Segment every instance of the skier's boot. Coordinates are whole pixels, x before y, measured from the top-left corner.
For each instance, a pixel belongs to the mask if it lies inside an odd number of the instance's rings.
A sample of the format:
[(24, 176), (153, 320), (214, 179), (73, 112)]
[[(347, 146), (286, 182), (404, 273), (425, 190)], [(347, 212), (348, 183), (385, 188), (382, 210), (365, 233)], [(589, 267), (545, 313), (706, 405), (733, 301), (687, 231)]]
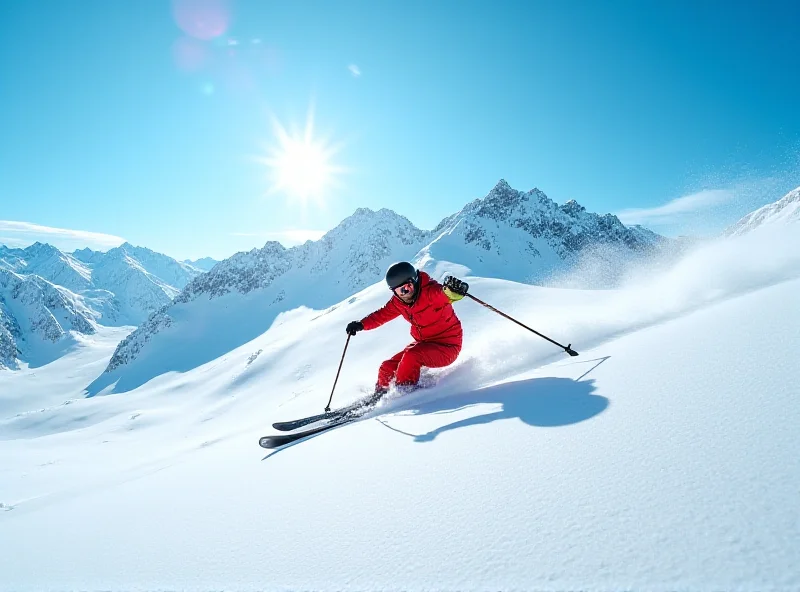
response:
[(364, 407), (371, 407), (377, 404), (380, 400), (389, 390), (389, 388), (376, 384), (373, 393), (366, 399), (364, 403)]
[(411, 393), (423, 387), (418, 383), (413, 383), (409, 382), (407, 383), (399, 383), (395, 385), (395, 390), (399, 396), (403, 396)]

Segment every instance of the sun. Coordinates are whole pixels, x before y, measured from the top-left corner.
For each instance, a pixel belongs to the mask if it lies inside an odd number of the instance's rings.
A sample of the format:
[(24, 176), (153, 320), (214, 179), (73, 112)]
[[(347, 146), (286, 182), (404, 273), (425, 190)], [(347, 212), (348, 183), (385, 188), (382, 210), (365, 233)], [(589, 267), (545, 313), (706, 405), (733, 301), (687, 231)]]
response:
[(329, 142), (314, 137), (314, 111), (310, 108), (304, 130), (300, 133), (289, 133), (281, 123), (273, 118), (273, 131), (278, 144), (270, 147), (268, 156), (257, 159), (268, 167), (271, 179), (270, 193), (282, 193), (291, 199), (299, 201), (305, 205), (311, 200), (323, 205), (328, 192), (338, 183), (338, 176), (345, 169), (332, 163), (332, 159), (339, 150), (341, 146), (331, 146)]

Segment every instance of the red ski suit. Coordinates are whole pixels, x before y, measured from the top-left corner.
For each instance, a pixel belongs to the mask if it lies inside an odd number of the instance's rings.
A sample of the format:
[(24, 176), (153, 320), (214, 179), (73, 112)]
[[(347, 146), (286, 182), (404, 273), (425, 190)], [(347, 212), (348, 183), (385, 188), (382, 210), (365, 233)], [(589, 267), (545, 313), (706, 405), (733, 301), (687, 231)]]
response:
[(406, 304), (395, 293), (386, 305), (361, 320), (365, 330), (374, 329), (401, 315), (411, 323), (411, 335), (414, 341), (403, 350), (381, 364), (378, 375), (377, 385), (384, 388), (388, 387), (393, 377), (397, 385), (416, 384), (419, 380), (421, 367), (437, 368), (447, 366), (454, 362), (460, 353), (462, 345), (462, 327), (450, 300), (443, 290), (443, 286), (431, 278), (427, 273), (419, 271), (419, 292), (415, 301), (411, 304)]

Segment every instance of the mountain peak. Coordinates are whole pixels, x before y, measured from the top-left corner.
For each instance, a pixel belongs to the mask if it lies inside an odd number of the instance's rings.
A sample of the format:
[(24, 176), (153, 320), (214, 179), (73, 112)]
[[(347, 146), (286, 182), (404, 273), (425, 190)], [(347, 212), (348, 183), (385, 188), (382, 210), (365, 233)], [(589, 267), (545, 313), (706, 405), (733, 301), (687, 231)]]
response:
[(514, 189), (503, 179), (501, 179), (484, 198), (476, 200), (469, 205), (467, 209), (473, 210), (477, 215), (497, 219), (505, 219), (524, 202), (529, 200), (528, 196), (522, 192)]
[(585, 212), (586, 208), (578, 203), (575, 199), (570, 199), (559, 208), (565, 213), (573, 217), (580, 213)]
[(277, 254), (279, 255), (284, 253), (288, 250), (283, 244), (278, 241), (272, 240), (268, 240), (264, 245), (260, 251), (264, 254)]
[(492, 189), (492, 192), (501, 192), (511, 190), (513, 189), (511, 187), (505, 179), (501, 178)]
[(363, 219), (373, 220), (377, 218), (394, 219), (405, 219), (405, 217), (390, 209), (384, 207), (377, 210), (373, 210), (370, 208), (364, 207), (360, 207), (356, 209), (352, 215), (347, 218), (352, 219), (358, 219), (365, 218)]
[(55, 247), (47, 243), (36, 242), (23, 250), (27, 253), (34, 255), (49, 255), (54, 253), (58, 251)]
[(127, 241), (119, 246), (119, 248), (132, 254), (140, 253), (145, 253), (149, 255), (161, 255), (161, 253), (157, 253), (146, 247), (136, 246)]
[(353, 214), (344, 219), (334, 228), (325, 234), (324, 239), (330, 240), (352, 232), (354, 228), (359, 228), (356, 232), (363, 235), (379, 233), (396, 228), (403, 228), (415, 234), (422, 232), (413, 225), (407, 218), (388, 208), (382, 208), (376, 211), (365, 207), (360, 207), (355, 210)]
[(101, 251), (95, 251), (88, 247), (86, 247), (82, 249), (77, 249), (72, 252), (72, 256), (77, 254), (82, 255), (92, 255), (92, 254), (100, 252)]
[(514, 189), (504, 179), (500, 179), (496, 185), (492, 189), (486, 197), (486, 201), (493, 201), (498, 200), (502, 202), (515, 201), (519, 201), (523, 193)]

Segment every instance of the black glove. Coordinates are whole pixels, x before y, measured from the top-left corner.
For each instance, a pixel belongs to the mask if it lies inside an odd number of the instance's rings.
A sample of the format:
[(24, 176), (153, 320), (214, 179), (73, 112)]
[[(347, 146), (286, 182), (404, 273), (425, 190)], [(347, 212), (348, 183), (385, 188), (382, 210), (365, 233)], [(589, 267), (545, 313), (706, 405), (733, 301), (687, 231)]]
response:
[(363, 323), (359, 321), (352, 321), (347, 325), (346, 329), (346, 333), (351, 336), (355, 335), (359, 331), (364, 329)]
[(460, 280), (452, 276), (446, 276), (444, 283), (444, 287), (448, 289), (454, 293), (462, 296), (466, 296), (468, 291), (469, 286), (467, 283)]

